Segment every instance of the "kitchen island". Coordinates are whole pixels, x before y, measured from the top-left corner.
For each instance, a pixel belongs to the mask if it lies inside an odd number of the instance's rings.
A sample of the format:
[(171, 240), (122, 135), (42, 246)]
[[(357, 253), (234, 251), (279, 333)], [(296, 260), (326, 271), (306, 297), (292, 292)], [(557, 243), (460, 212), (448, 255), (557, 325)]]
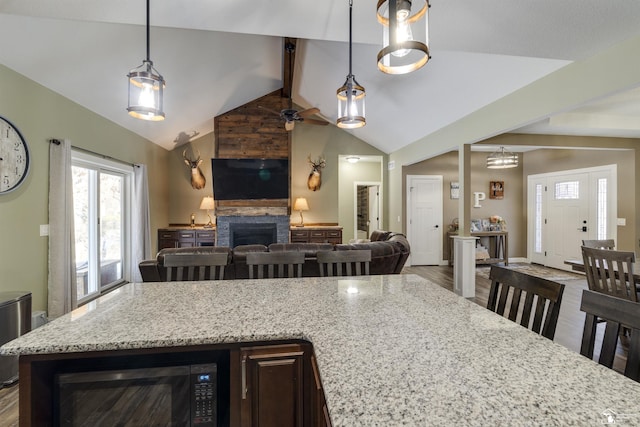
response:
[[(389, 275), (352, 278), (323, 278), (240, 280), (209, 282), (131, 283), (4, 346), (0, 354), (21, 354), (21, 376), (25, 360), (63, 354), (98, 352), (103, 355), (124, 350), (207, 346), (224, 344), (304, 340), (312, 344), (331, 422), (336, 426), (454, 425), (458, 426), (517, 425), (600, 425), (606, 410), (628, 415), (640, 424), (640, 384), (631, 380), (415, 275)], [(232, 389), (236, 379), (231, 373)]]

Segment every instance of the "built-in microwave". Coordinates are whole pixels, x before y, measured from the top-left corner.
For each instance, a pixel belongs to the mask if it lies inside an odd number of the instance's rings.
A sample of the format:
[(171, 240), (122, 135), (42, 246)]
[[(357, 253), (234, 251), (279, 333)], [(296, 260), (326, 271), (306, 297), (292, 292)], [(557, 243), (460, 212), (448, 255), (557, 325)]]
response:
[(56, 375), (56, 425), (65, 426), (182, 426), (213, 427), (217, 426), (217, 365), (213, 363), (176, 366), (65, 373)]

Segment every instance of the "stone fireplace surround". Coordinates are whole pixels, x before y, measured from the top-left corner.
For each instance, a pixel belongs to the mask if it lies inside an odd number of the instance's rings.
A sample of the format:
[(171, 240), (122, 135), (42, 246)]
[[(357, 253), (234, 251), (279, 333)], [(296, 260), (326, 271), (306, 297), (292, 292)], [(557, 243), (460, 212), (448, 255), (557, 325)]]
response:
[[(247, 229), (253, 228), (257, 225), (270, 225), (275, 224), (276, 228), (276, 241), (272, 243), (289, 243), (290, 217), (287, 215), (262, 215), (260, 216), (217, 216), (216, 221), (216, 246), (225, 246), (229, 247), (232, 239), (231, 233), (236, 229), (238, 225), (248, 225)], [(262, 241), (257, 241), (253, 242), (243, 239), (242, 244), (266, 244)], [(263, 233), (255, 233), (258, 235)]]

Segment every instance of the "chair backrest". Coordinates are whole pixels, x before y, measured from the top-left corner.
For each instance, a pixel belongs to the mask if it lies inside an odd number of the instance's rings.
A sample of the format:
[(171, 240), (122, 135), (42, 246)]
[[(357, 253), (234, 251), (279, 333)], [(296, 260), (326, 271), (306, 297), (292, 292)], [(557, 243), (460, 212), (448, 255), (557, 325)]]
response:
[(329, 276), (352, 276), (369, 275), (369, 266), (371, 259), (371, 250), (343, 250), (338, 251), (317, 251), (317, 261), (319, 265), (320, 274), (322, 277)]
[(635, 256), (634, 252), (612, 250), (592, 248), (581, 246), (585, 271), (589, 289), (594, 291), (637, 302), (638, 300), (633, 274), (633, 265), (635, 261)]
[(563, 284), (543, 278), (529, 275), (519, 271), (492, 265), (490, 272), (491, 285), (487, 308), (517, 323), (520, 314), (519, 324), (545, 337), (553, 340), (555, 333), (564, 288)]
[(278, 252), (250, 252), (246, 254), (246, 263), (248, 267), (250, 279), (256, 278), (260, 279), (265, 278), (269, 278), (302, 277), (302, 268), (305, 261), (305, 257), (304, 252), (294, 251), (282, 251)]
[(630, 330), (630, 342), (624, 371), (624, 375), (636, 381), (640, 381), (640, 308), (637, 303), (624, 299), (589, 290), (584, 290), (582, 295), (581, 308), (586, 314), (580, 354), (593, 359), (596, 336), (597, 323), (604, 321), (606, 325), (598, 362), (608, 368), (612, 368), (621, 326)]
[(606, 239), (602, 240), (582, 240), (582, 246), (588, 247), (591, 248), (606, 249), (613, 250), (615, 247), (615, 241), (612, 239)]
[(199, 253), (181, 253), (179, 254), (165, 254), (163, 264), (166, 269), (166, 281), (183, 281), (206, 280), (222, 280), (224, 276), (225, 267), (228, 263), (228, 253), (209, 253), (205, 254)]

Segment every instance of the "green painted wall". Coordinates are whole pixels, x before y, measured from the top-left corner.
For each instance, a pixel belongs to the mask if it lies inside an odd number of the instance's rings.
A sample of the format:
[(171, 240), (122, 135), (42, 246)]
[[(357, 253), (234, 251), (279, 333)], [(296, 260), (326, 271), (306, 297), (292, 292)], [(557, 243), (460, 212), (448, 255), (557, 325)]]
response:
[[(69, 139), (74, 146), (86, 149), (130, 163), (143, 163), (148, 166), (152, 229), (167, 222), (168, 198), (166, 169), (168, 154), (166, 150), (26, 78), (1, 65), (0, 68), (0, 114), (12, 122), (23, 134), (30, 150), (31, 164), (29, 175), (21, 187), (12, 193), (0, 196), (0, 291), (32, 291), (33, 310), (47, 310), (48, 237), (39, 237), (39, 224), (48, 224), (48, 210), (49, 138)], [(122, 114), (126, 114), (125, 105)]]

